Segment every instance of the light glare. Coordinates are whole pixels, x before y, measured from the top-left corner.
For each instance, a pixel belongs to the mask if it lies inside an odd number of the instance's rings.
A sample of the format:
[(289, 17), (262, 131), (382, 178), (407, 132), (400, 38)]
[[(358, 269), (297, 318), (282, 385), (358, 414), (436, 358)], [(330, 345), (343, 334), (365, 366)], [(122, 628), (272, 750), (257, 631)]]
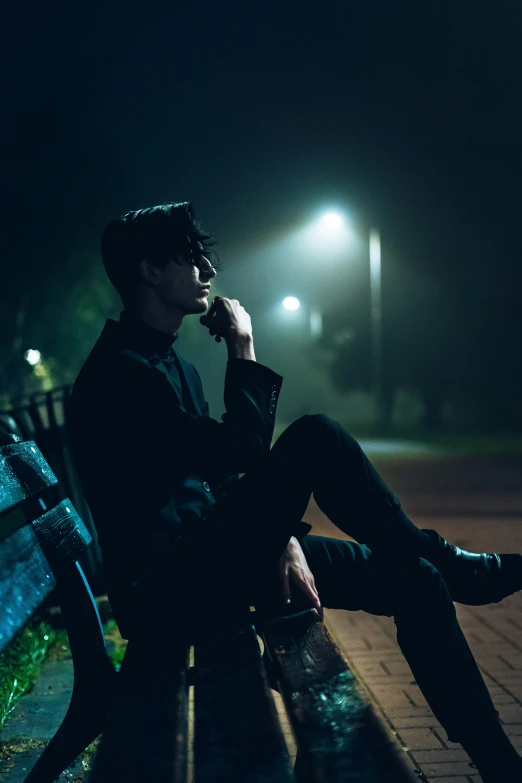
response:
[(40, 351), (33, 349), (29, 349), (24, 355), (27, 362), (32, 366), (37, 365), (41, 359), (41, 355)]
[(283, 306), (288, 310), (296, 310), (300, 307), (300, 303), (298, 299), (296, 297), (288, 296), (290, 297), (286, 297), (283, 301)]
[(323, 218), (323, 222), (330, 228), (336, 228), (341, 226), (343, 222), (341, 215), (337, 213), (327, 213)]

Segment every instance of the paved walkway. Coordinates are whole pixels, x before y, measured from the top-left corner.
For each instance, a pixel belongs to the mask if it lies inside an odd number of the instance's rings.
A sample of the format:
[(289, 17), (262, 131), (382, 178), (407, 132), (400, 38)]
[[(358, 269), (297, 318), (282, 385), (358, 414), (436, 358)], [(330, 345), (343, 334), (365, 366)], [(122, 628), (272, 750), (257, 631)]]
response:
[[(355, 672), (359, 675), (375, 705), (406, 751), (415, 769), (420, 771), (419, 780), (434, 783), (478, 783), (481, 779), (462, 746), (447, 741), (445, 733), (436, 720), (423, 697), (395, 640), (395, 625), (391, 618), (373, 616), (362, 612), (327, 610), (325, 614), (327, 623), (344, 650)], [(482, 671), (507, 732), (522, 754), (522, 592), (497, 604), (481, 607), (456, 606), (459, 619), (475, 657)], [(441, 518), (415, 516), (415, 522), (421, 527), (433, 527), (452, 542), (475, 551), (522, 551), (522, 517), (491, 519), (469, 517)], [(320, 513), (312, 502), (306, 516), (314, 526), (314, 533), (343, 537)]]
[[(0, 732), (1, 751), (0, 756), (0, 783), (23, 783), (45, 747), (60, 726), (70, 702), (73, 682), (73, 664), (69, 655), (58, 661), (48, 661), (44, 663), (32, 691), (18, 702), (12, 714)], [(59, 781), (82, 783), (86, 766), (85, 759), (80, 756), (68, 770), (60, 775)]]

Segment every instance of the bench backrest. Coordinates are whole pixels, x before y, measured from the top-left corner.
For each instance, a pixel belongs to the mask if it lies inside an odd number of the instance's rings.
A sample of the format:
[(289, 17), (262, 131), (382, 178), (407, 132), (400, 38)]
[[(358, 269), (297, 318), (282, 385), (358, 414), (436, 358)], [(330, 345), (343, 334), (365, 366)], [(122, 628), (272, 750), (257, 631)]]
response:
[(58, 583), (60, 590), (60, 604), (66, 620), (69, 637), (79, 635), (88, 644), (89, 633), (84, 627), (87, 618), (81, 616), (83, 609), (95, 624), (98, 638), (101, 627), (94, 599), (77, 560), (91, 542), (91, 537), (69, 498), (62, 498), (57, 478), (34, 441), (22, 442), (13, 435), (4, 436), (0, 451), (0, 652), (4, 649)]
[(88, 506), (85, 500), (70, 449), (67, 427), (68, 409), (72, 387), (69, 385), (48, 390), (36, 392), (20, 400), (10, 410), (0, 410), (0, 432), (11, 432), (19, 436), (22, 441), (34, 441), (57, 478), (65, 495), (71, 499), (82, 520), (94, 539), (92, 543), (84, 553), (82, 562), (92, 584), (101, 592), (105, 592), (101, 553), (94, 535), (95, 529)]

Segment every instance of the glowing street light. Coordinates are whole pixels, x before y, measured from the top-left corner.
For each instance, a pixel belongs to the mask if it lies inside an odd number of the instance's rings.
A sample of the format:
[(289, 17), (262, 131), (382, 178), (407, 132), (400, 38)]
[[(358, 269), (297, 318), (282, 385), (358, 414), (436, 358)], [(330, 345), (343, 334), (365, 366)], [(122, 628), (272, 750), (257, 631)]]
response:
[(36, 365), (40, 362), (41, 358), (41, 352), (35, 349), (30, 349), (24, 353), (24, 357), (28, 363), (32, 366)]
[(300, 305), (299, 301), (296, 297), (290, 296), (283, 299), (283, 305), (285, 309), (293, 311), (299, 309)]
[(326, 213), (323, 217), (323, 221), (328, 228), (336, 228), (340, 227), (343, 223), (343, 219), (341, 215), (337, 213)]

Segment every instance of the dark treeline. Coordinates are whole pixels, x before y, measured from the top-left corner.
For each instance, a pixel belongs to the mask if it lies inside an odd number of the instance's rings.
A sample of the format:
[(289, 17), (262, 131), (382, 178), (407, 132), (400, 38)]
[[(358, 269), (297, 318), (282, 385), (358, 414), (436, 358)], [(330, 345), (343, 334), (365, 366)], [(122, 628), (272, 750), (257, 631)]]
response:
[[(152, 6), (111, 0), (81, 8), (56, 0), (44, 5), (32, 1), (15, 10), (5, 50), (15, 73), (12, 105), (4, 93), (7, 182), (3, 212), (3, 284), (0, 290), (0, 395), (15, 397), (34, 386), (72, 381), (106, 316), (118, 313), (118, 301), (104, 281), (98, 250), (103, 225), (122, 212), (168, 199), (193, 200), (205, 224), (216, 233), (227, 272), (221, 292), (268, 311), (280, 279), (298, 283), (308, 272), (290, 272), (286, 257), (266, 266), (267, 277), (253, 288), (248, 249), (268, 244), (272, 233), (296, 226), (326, 203), (344, 206), (366, 227), (378, 225), (383, 235), (384, 401), (388, 411), (393, 390), (405, 386), (422, 396), (427, 426), (447, 426), (452, 416), (473, 426), (520, 427), (520, 304), (522, 293), (520, 209), (522, 114), (522, 12), (512, 0), (461, 2), (338, 4), (321, 13), (314, 2), (265, 3), (256, 15), (245, 5), (206, 3), (180, 6), (161, 0)], [(330, 366), (324, 369), (338, 389), (369, 386), (368, 294), (363, 271), (328, 267), (326, 255), (316, 288), (324, 287), (325, 342), (350, 329), (354, 338), (328, 344)], [(38, 377), (22, 358), (28, 347), (41, 350), (47, 374)]]

